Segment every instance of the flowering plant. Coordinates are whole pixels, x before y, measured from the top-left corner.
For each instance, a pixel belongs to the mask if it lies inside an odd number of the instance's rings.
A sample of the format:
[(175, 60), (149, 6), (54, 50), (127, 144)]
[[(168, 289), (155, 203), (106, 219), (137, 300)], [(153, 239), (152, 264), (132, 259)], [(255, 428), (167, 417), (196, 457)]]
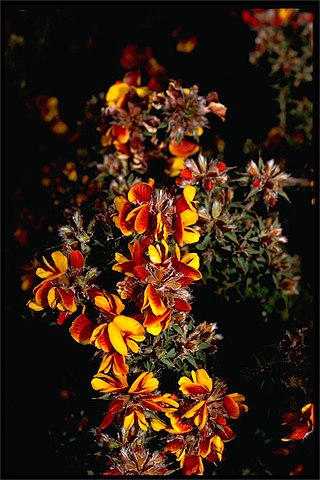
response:
[(201, 97), (198, 86), (186, 88), (171, 79), (164, 91), (154, 78), (142, 87), (140, 73), (132, 70), (108, 89), (101, 107), (97, 129), (101, 145), (96, 148), (91, 175), (76, 175), (87, 180), (81, 183), (82, 200), (66, 210), (67, 224), (59, 226), (60, 246), (36, 268), (36, 275), (42, 280), (33, 288), (33, 297), (28, 303), (30, 310), (39, 311), (54, 310), (58, 325), (67, 325), (71, 338), (94, 351), (93, 361), (98, 364), (90, 384), (104, 402), (99, 426), (93, 430), (96, 442), (102, 450), (104, 461), (101, 472), (105, 475), (162, 475), (181, 471), (183, 475), (202, 475), (225, 457), (225, 443), (236, 438), (234, 421), (248, 411), (244, 394), (228, 390), (227, 382), (219, 377), (211, 364), (222, 337), (218, 330), (218, 322), (211, 323), (200, 317), (193, 305), (201, 288), (208, 285), (214, 294), (240, 300), (254, 298), (259, 302), (262, 316), (267, 317), (281, 300), (285, 306), (281, 316), (287, 319), (291, 300), (299, 294), (299, 260), (284, 249), (287, 239), (283, 233), (278, 214), (272, 210), (279, 202), (289, 200), (285, 192), (289, 177), (274, 160), (253, 159), (242, 169), (226, 166), (222, 152), (215, 156), (200, 144), (205, 129), (210, 130), (210, 113), (225, 121), (227, 111), (215, 91)]
[(269, 75), (273, 82), (273, 87), (277, 92), (275, 98), (278, 108), (278, 124), (273, 126), (268, 135), (268, 144), (272, 144), (280, 138), (292, 146), (299, 147), (306, 143), (310, 144), (312, 140), (313, 117), (312, 98), (307, 88), (313, 78), (313, 13), (295, 8), (289, 8), (269, 9), (257, 8), (242, 11), (242, 19), (255, 33), (255, 49), (249, 53), (249, 61), (255, 65), (260, 65), (265, 58), (269, 65)]

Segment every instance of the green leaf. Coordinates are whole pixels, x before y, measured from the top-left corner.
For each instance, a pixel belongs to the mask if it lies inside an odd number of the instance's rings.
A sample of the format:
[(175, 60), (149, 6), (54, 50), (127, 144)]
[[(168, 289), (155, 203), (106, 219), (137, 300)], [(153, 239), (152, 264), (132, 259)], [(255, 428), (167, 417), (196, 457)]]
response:
[(186, 360), (194, 367), (197, 369), (198, 369), (198, 366), (194, 358), (190, 355), (188, 355), (187, 357), (186, 355)]
[(164, 355), (165, 356), (161, 358), (171, 358), (175, 356), (176, 355), (176, 351), (175, 348), (172, 348), (169, 352)]
[(170, 368), (174, 369), (172, 368), (174, 368), (174, 364), (171, 362), (172, 361), (164, 357), (159, 360), (164, 364)]
[(278, 193), (278, 195), (283, 197), (284, 198), (290, 203), (292, 202), (290, 200), (286, 193), (282, 190), (279, 190)]
[(227, 232), (223, 235), (228, 238), (232, 241), (238, 244), (239, 243), (237, 239), (237, 237), (235, 233), (234, 233)]
[(173, 328), (178, 334), (183, 335), (183, 333), (184, 333), (182, 329), (179, 325), (175, 324), (174, 323)]

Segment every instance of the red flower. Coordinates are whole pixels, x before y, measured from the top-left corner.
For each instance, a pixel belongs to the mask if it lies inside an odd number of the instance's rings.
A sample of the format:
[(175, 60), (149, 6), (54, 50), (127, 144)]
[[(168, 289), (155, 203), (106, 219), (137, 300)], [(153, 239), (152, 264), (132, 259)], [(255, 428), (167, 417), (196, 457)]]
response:
[(300, 412), (288, 412), (283, 415), (283, 421), (282, 425), (286, 425), (292, 427), (292, 432), (280, 440), (284, 441), (297, 440), (302, 440), (306, 438), (309, 434), (313, 432), (314, 428), (314, 403), (310, 403), (302, 407)]

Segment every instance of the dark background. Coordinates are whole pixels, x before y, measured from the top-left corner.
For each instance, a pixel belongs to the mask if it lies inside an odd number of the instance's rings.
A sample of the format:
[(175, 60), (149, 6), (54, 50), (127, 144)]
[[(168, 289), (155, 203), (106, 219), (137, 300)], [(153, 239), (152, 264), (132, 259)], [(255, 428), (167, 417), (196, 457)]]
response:
[[(119, 63), (122, 48), (131, 42), (141, 47), (150, 46), (157, 61), (166, 67), (169, 77), (182, 79), (185, 87), (197, 83), (203, 95), (213, 90), (218, 91), (221, 102), (228, 106), (227, 122), (217, 122), (216, 128), (226, 140), (225, 162), (230, 165), (244, 165), (242, 146), (247, 137), (260, 144), (273, 124), (277, 112), (266, 64), (256, 68), (248, 62), (248, 54), (254, 47), (254, 33), (241, 21), (241, 11), (247, 5), (238, 3), (106, 3), (16, 3), (2, 2), (3, 46), (12, 32), (25, 38), (24, 48), (9, 68), (3, 59), (3, 129), (4, 149), (2, 173), (4, 243), (2, 376), (3, 380), (3, 445), (2, 458), (3, 478), (84, 476), (94, 463), (91, 453), (95, 451), (90, 429), (99, 423), (103, 408), (94, 401), (90, 380), (97, 366), (91, 362), (92, 351), (73, 342), (65, 327), (52, 326), (49, 319), (41, 319), (25, 306), (32, 292), (22, 292), (20, 287), (21, 265), (28, 262), (35, 250), (44, 252), (46, 247), (58, 244), (56, 225), (64, 222), (63, 213), (40, 183), (42, 166), (61, 154), (75, 160), (73, 148), (63, 140), (54, 136), (28, 106), (39, 95), (58, 96), (62, 118), (72, 126), (81, 118), (86, 101), (123, 77), (124, 72)], [(289, 237), (289, 252), (298, 254), (302, 261), (302, 283), (311, 298), (299, 308), (305, 315), (281, 325), (276, 317), (267, 324), (261, 323), (259, 311), (255, 303), (234, 305), (218, 298), (212, 304), (208, 315), (209, 295), (205, 290), (193, 309), (205, 313), (207, 321), (217, 321), (224, 338), (217, 361), (217, 375), (226, 379), (231, 390), (245, 394), (250, 411), (236, 423), (237, 438), (226, 446), (228, 459), (216, 468), (219, 475), (286, 476), (295, 463), (295, 457), (287, 459), (273, 454), (274, 449), (281, 447), (281, 416), (287, 406), (287, 392), (267, 378), (262, 388), (260, 379), (249, 380), (243, 371), (254, 364), (254, 355), (260, 352), (262, 347), (278, 340), (286, 329), (312, 323), (316, 310), (312, 296), (316, 287), (317, 245), (317, 211), (311, 200), (315, 193), (308, 189), (298, 189), (290, 193), (291, 204), (282, 207), (281, 218), (285, 234)], [(298, 151), (291, 149), (288, 170), (296, 176), (311, 177), (317, 161), (315, 144)], [(308, 438), (300, 448), (296, 463), (305, 463), (305, 473), (310, 479), (316, 471), (313, 439)], [(176, 39), (171, 34), (178, 25), (184, 37), (196, 34), (199, 46), (190, 54), (176, 53)], [(14, 236), (17, 225), (27, 225), (28, 241), (22, 246)], [(88, 418), (88, 424), (79, 433), (79, 422), (83, 416)], [(316, 363), (312, 354), (311, 375), (315, 374)], [(310, 346), (312, 352), (317, 345), (313, 339)], [(68, 390), (68, 399), (60, 393)], [(268, 8), (256, 1), (258, 7)]]

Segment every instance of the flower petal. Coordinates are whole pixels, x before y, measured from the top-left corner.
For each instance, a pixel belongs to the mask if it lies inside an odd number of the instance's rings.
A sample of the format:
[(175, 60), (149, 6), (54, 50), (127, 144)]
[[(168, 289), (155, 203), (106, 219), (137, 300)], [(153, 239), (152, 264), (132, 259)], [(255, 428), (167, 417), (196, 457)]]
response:
[(95, 328), (95, 325), (89, 319), (86, 315), (79, 315), (73, 322), (69, 330), (71, 335), (74, 340), (81, 344), (89, 344), (93, 332)]
[(151, 201), (150, 200), (152, 195), (153, 187), (147, 183), (143, 182), (141, 182), (132, 186), (128, 193), (127, 197), (129, 202), (135, 203), (137, 202), (142, 203)]

